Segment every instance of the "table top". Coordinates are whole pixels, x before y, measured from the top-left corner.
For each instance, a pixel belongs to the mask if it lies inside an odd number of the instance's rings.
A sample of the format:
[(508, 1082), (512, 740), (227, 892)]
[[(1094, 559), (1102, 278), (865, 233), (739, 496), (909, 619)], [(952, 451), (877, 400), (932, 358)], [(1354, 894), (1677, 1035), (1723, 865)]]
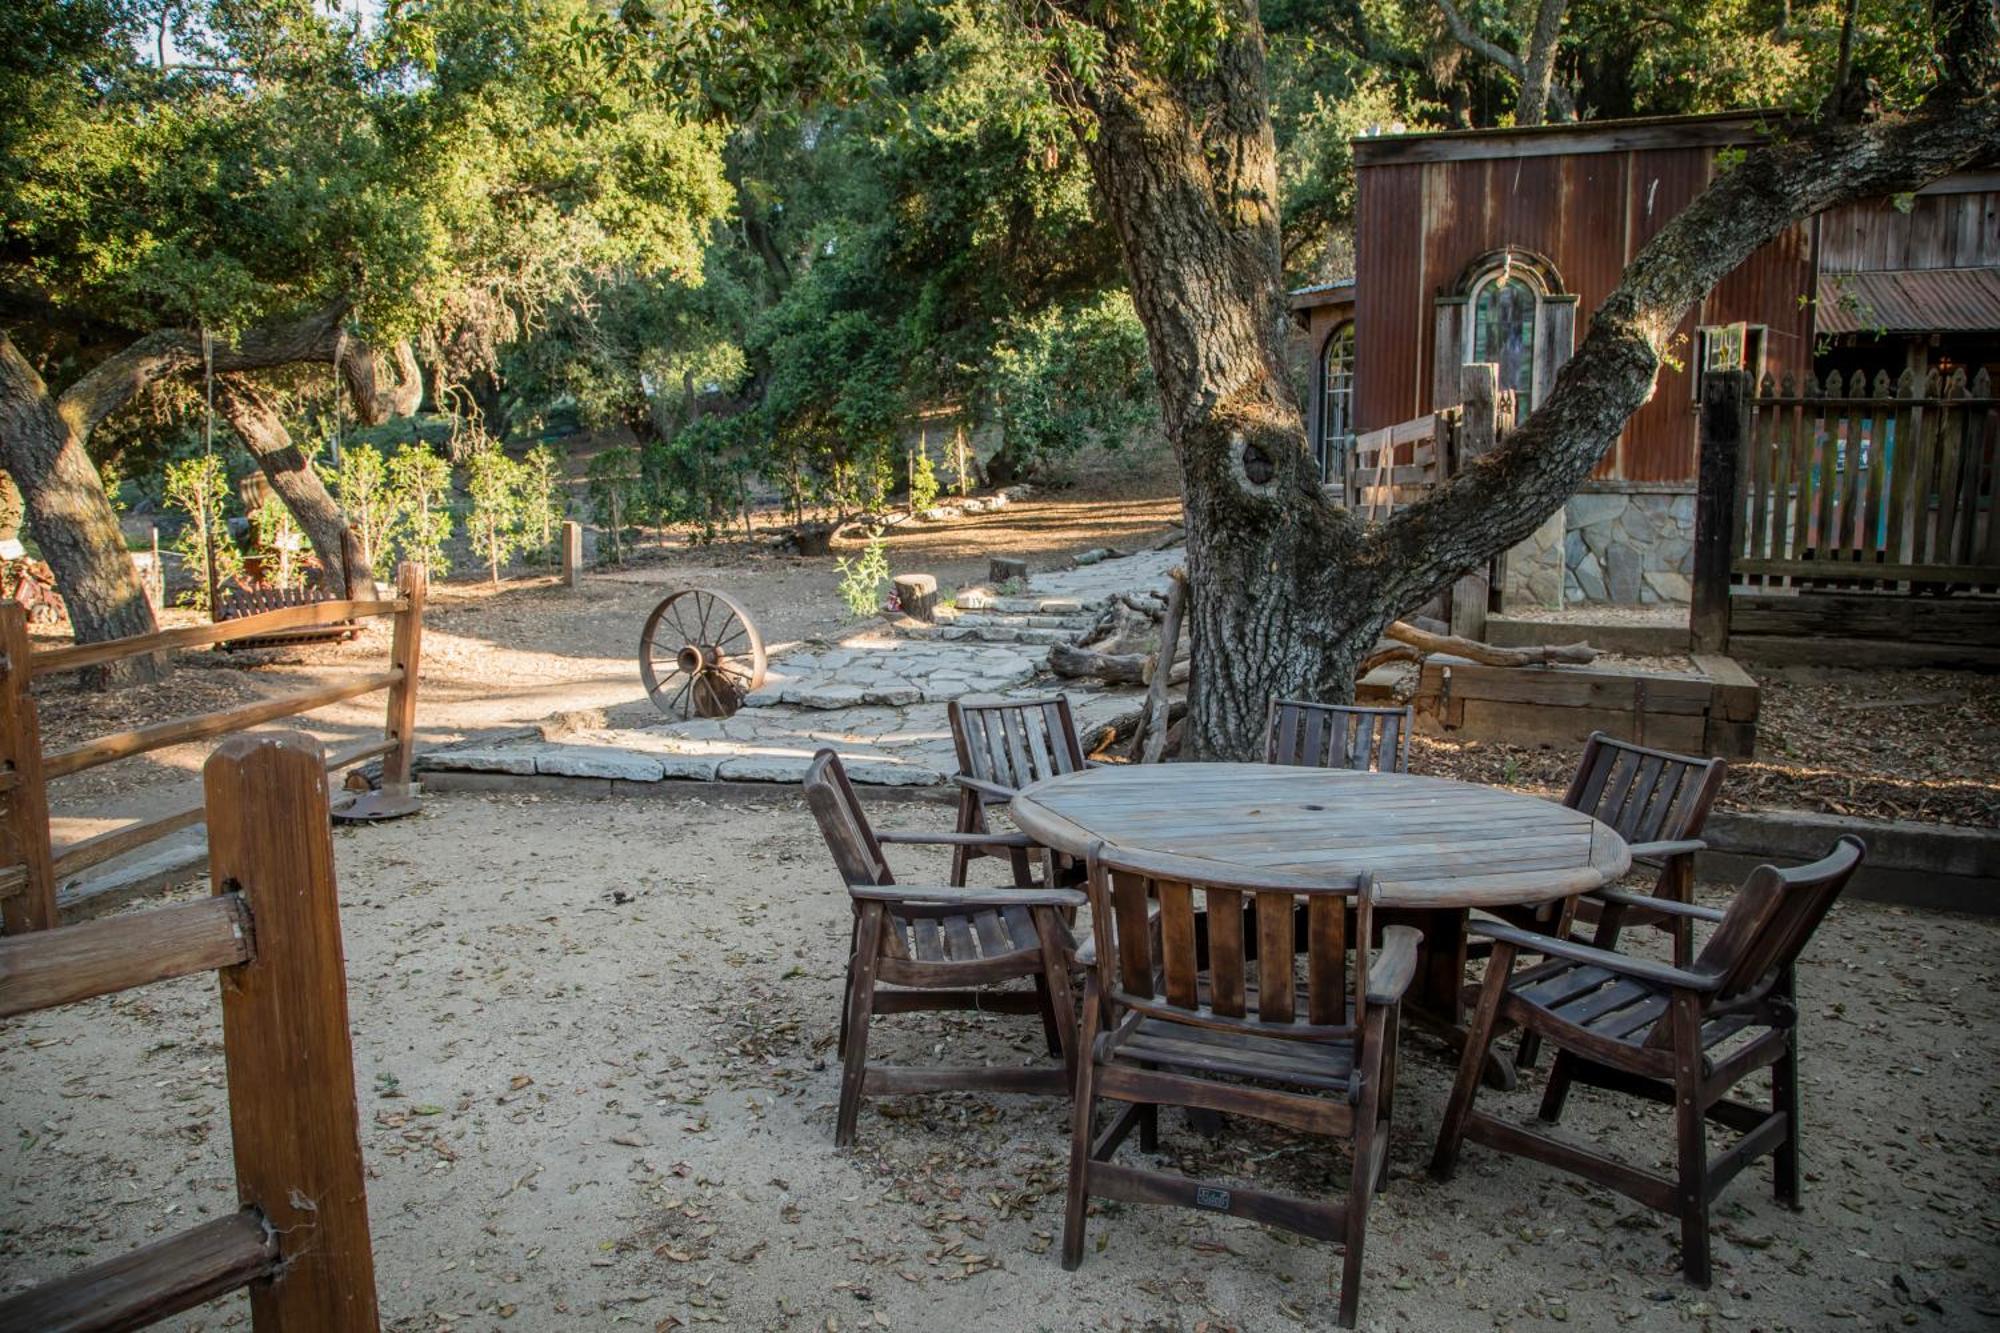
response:
[(1442, 778), (1259, 764), (1190, 763), (1101, 767), (1050, 778), (1024, 788), (1010, 803), (1016, 825), (1038, 843), (1080, 856), (1098, 839), (1123, 850), (1176, 856), (1225, 878), (1231, 869), (1256, 868), (1332, 878), (1374, 871), (1387, 907), (1449, 909), (1537, 903), (1588, 891), (1620, 877), (1630, 866), (1629, 849), (1616, 831), (1583, 813), (1525, 794)]

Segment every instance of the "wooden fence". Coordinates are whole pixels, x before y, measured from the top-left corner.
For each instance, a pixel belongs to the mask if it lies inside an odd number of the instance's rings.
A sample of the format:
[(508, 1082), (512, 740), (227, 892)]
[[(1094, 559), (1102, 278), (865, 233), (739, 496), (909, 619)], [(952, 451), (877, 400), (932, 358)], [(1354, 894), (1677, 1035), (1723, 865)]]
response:
[(1893, 388), (1885, 372), (1869, 383), (1860, 371), (1844, 384), (1836, 373), (1823, 386), (1811, 376), (1799, 387), (1788, 375), (1781, 384), (1766, 376), (1749, 406), (1734, 477), (1736, 535), (1730, 572), (1736, 585), (1757, 588), (1798, 587), (1932, 592), (2000, 590), (2000, 513), (1995, 509), (1996, 469), (2000, 467), (2000, 408), (1983, 369), (1969, 385), (1961, 369), (1946, 379), (1905, 371)]
[(134, 1329), (248, 1285), (253, 1328), (290, 1333), (373, 1333), (378, 1323), (328, 809), (327, 760), (316, 740), (298, 733), (230, 737), (208, 758), (204, 773), (214, 894), (207, 899), (0, 940), (0, 1019), (206, 971), (219, 970), (225, 1067), (240, 1211), (0, 1301), (0, 1330)]
[[(389, 691), (384, 735), (341, 748), (326, 758), (330, 772), (383, 756), (383, 788), (391, 792), (409, 791), (426, 580), (421, 566), (406, 564), (399, 569), (395, 599), (328, 601), (98, 643), (32, 651), (24, 608), (12, 601), (0, 602), (0, 820), (0, 909), (8, 935), (57, 926), (56, 887), (68, 876), (204, 821), (204, 802), (193, 799), (171, 810), (58, 848), (51, 840), (48, 781), (172, 745), (219, 736), (377, 691)], [(31, 685), (35, 679), (138, 657), (377, 615), (395, 617), (387, 669), (209, 713), (165, 720), (44, 752)]]

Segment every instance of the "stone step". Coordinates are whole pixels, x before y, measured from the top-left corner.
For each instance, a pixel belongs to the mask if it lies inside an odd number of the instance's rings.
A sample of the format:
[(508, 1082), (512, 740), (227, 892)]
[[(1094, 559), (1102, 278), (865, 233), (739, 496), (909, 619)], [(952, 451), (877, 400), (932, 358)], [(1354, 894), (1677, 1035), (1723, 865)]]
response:
[(1093, 617), (1086, 615), (1033, 614), (980, 612), (962, 612), (949, 620), (953, 626), (1080, 630), (1088, 628), (1093, 622)]
[(956, 605), (960, 611), (993, 612), (1013, 614), (1070, 616), (1079, 615), (1087, 609), (1084, 602), (1071, 597), (1006, 596), (994, 594), (981, 589), (962, 590), (957, 596)]
[(902, 628), (897, 631), (900, 636), (914, 639), (949, 642), (1012, 643), (1034, 645), (1045, 645), (1071, 641), (1082, 627), (1060, 628), (996, 623), (965, 625), (962, 620), (948, 624)]

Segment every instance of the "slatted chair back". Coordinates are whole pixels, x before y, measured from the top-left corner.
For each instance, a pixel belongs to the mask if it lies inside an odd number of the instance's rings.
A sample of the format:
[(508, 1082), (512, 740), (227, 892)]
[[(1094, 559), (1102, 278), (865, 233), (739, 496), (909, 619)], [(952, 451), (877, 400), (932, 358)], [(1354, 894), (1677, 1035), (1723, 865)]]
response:
[(1081, 770), (1086, 766), (1067, 695), (1016, 700), (953, 700), (947, 708), (961, 772), (968, 776), (1018, 790), (1040, 779)]
[(1586, 813), (1613, 828), (1629, 845), (1685, 839), (1697, 835), (1714, 801), (1727, 767), (1723, 759), (1687, 756), (1637, 745), (1598, 732), (1591, 734), (1563, 804)]
[[(1217, 878), (1203, 865), (1107, 849), (1100, 843), (1087, 858), (1099, 987), (1115, 1007), (1196, 1026), (1255, 1036), (1297, 1040), (1354, 1041), (1359, 1049), (1363, 1000), (1367, 987), (1373, 880), (1337, 882), (1274, 873)], [(1298, 932), (1303, 922), (1306, 938), (1304, 977), (1297, 976)], [(1348, 937), (1349, 907), (1355, 911), (1353, 938)]]
[(1865, 855), (1865, 844), (1851, 835), (1841, 837), (1828, 856), (1810, 864), (1786, 870), (1765, 864), (1752, 871), (1695, 961), (1695, 970), (1724, 978), (1711, 1005), (1724, 1005), (1764, 991), (1776, 977), (1793, 966)]
[(810, 765), (803, 783), (806, 799), (846, 885), (882, 886), (895, 882), (879, 843), (837, 754), (829, 748), (818, 751)]
[(1406, 773), (1412, 711), (1410, 707), (1378, 707), (1326, 704), (1294, 700), (1272, 700), (1267, 726), (1266, 762), (1281, 765)]

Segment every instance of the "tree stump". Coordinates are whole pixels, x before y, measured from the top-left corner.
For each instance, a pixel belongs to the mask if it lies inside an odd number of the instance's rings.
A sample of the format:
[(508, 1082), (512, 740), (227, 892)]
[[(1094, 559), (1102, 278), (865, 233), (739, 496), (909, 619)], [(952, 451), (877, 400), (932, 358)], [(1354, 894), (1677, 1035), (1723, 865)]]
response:
[(899, 606), (904, 614), (926, 623), (934, 623), (936, 617), (937, 579), (927, 574), (894, 575), (892, 582)]
[(996, 556), (990, 558), (989, 571), (989, 581), (996, 584), (1018, 580), (1025, 582), (1029, 576), (1027, 562), (1023, 559)]

